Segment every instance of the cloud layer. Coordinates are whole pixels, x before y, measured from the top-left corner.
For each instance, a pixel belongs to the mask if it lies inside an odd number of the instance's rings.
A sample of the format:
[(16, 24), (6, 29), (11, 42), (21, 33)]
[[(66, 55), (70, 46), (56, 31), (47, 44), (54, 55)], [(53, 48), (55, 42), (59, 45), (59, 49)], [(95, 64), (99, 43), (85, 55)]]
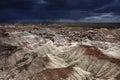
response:
[(120, 15), (120, 0), (86, 0), (52, 0), (1, 0), (0, 5), (0, 22), (15, 22), (20, 21), (20, 22), (24, 21), (28, 22), (43, 21), (59, 21), (63, 20), (74, 21), (92, 22), (91, 21), (95, 22), (99, 22), (103, 21), (108, 22), (120, 22), (120, 20), (116, 17), (119, 17)]

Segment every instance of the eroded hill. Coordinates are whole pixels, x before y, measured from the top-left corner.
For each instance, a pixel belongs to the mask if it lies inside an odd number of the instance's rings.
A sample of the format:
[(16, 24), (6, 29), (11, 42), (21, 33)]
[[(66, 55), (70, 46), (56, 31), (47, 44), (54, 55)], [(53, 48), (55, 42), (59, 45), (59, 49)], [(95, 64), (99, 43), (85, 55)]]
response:
[(66, 28), (62, 27), (60, 28), (40, 27), (38, 28), (29, 28), (29, 31), (27, 28), (21, 29), (17, 28), (2, 28), (0, 31), (0, 80), (119, 80), (120, 78), (120, 28), (112, 29), (102, 28), (96, 29), (98, 28), (74, 28), (70, 27)]

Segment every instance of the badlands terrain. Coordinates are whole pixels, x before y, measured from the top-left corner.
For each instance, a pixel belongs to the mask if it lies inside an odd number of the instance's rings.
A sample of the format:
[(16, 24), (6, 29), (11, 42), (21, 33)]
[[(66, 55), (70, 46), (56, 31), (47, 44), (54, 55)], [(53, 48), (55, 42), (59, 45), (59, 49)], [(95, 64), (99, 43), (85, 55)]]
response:
[(24, 25), (20, 24), (5, 24), (0, 26), (0, 80), (120, 80), (120, 28), (116, 27), (112, 28), (99, 27), (74, 27), (66, 26), (62, 24), (49, 24), (45, 25), (39, 24), (28, 24)]

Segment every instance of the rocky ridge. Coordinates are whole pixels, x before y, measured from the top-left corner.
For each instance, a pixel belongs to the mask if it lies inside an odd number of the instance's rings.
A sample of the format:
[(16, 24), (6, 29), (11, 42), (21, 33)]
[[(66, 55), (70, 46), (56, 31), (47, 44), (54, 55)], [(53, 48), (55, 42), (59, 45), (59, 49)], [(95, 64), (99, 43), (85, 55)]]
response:
[(23, 31), (19, 30), (15, 31), (14, 28), (10, 31), (5, 29), (1, 30), (0, 31), (0, 60), (1, 58), (0, 65), (0, 80), (119, 80), (120, 78), (120, 44), (119, 40), (120, 40), (119, 32), (120, 29), (109, 29), (105, 28), (97, 29), (91, 29), (81, 28), (78, 30), (74, 30), (71, 28), (67, 30), (63, 28), (59, 29), (55, 28), (47, 28), (33, 29), (30, 31), (25, 30)]

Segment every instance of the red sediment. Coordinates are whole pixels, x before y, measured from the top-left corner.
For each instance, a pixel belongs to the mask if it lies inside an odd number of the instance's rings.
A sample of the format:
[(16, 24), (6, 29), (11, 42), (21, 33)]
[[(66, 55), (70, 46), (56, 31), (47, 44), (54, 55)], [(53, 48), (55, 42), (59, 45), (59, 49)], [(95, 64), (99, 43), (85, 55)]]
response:
[[(43, 71), (42, 71), (39, 73), (35, 74), (34, 78), (35, 77), (39, 78), (38, 77), (41, 79), (39, 80), (56, 80), (65, 79), (69, 77), (69, 75), (73, 73), (73, 69), (70, 65), (70, 67), (63, 68), (51, 69), (47, 69)], [(35, 79), (36, 78), (32, 79), (35, 80)]]
[[(113, 63), (115, 63), (119, 65), (120, 67), (120, 59), (113, 58), (103, 54), (97, 47), (93, 46), (84, 46), (84, 47), (86, 50), (85, 54), (91, 56), (99, 58), (97, 59), (107, 60)], [(114, 54), (114, 53), (113, 52), (113, 54)]]

